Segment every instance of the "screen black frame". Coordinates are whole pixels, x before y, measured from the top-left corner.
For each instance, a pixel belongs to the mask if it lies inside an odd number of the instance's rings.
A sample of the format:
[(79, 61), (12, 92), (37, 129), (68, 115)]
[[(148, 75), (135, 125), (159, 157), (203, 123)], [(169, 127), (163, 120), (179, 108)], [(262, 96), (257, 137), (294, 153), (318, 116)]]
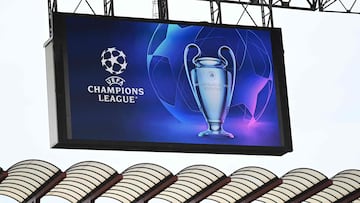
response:
[[(274, 28), (256, 27), (235, 25), (215, 24), (204, 22), (167, 21), (155, 19), (133, 18), (125, 17), (101, 16), (82, 14), (75, 14), (55, 12), (52, 15), (52, 37), (45, 47), (51, 45), (52, 56), (46, 60), (52, 60), (54, 68), (54, 81), (55, 90), (48, 89), (48, 91), (55, 91), (55, 106), (49, 106), (49, 108), (55, 108), (56, 114), (48, 116), (55, 116), (56, 124), (55, 135), (50, 135), (53, 148), (88, 149), (120, 150), (133, 151), (152, 151), (198, 153), (229, 154), (243, 154), (266, 155), (282, 155), (293, 150), (292, 145), (290, 121), (287, 91), (282, 34), (280, 28)], [(262, 30), (269, 30), (271, 34), (274, 74), (276, 96), (279, 118), (279, 127), (281, 132), (282, 146), (271, 147), (267, 146), (244, 146), (204, 144), (159, 143), (157, 142), (136, 142), (89, 140), (76, 140), (71, 138), (71, 121), (68, 74), (66, 28), (65, 17), (75, 15), (89, 18), (111, 18), (121, 20), (162, 23), (178, 23), (190, 25), (211, 26), (220, 27)]]

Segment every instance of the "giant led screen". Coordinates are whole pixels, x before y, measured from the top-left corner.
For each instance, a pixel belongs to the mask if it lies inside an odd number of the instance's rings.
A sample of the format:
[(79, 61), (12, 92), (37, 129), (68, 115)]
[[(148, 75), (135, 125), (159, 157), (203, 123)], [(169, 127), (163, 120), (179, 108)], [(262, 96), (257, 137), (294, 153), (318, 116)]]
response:
[(281, 155), (292, 150), (286, 88), (281, 30), (276, 28), (261, 28), (201, 23), (98, 16), (58, 13), (53, 13), (53, 37), (46, 46), (48, 75), (49, 85), (49, 108), (53, 122), (52, 139), (53, 147), (134, 150), (222, 153), (265, 154)]

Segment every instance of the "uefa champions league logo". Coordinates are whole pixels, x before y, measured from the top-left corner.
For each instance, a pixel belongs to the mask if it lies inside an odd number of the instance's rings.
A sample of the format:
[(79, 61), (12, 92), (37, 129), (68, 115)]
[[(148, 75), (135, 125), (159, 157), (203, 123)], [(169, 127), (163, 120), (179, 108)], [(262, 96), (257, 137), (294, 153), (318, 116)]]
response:
[(113, 75), (109, 77), (105, 79), (105, 80), (109, 86), (117, 85), (122, 86), (125, 81), (124, 79), (118, 76), (126, 70), (127, 64), (126, 60), (126, 56), (124, 52), (115, 48), (116, 47), (110, 47), (112, 48), (107, 48), (101, 52), (101, 64), (104, 69), (105, 67), (105, 71), (106, 71)]
[(91, 94), (97, 95), (97, 101), (100, 102), (110, 103), (114, 103), (135, 104), (139, 96), (143, 96), (145, 93), (144, 87), (140, 87), (124, 86), (125, 79), (117, 75), (122, 74), (127, 68), (128, 63), (127, 62), (125, 53), (115, 47), (105, 48), (101, 53), (101, 66), (104, 70), (112, 75), (108, 77), (105, 80), (108, 86), (106, 86), (95, 84), (88, 85), (87, 92)]

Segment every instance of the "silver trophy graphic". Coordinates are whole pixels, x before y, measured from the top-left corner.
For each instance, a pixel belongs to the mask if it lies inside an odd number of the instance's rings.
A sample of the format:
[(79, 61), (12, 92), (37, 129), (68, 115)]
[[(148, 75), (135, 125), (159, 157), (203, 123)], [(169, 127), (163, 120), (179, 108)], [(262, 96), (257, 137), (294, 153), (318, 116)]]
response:
[[(200, 110), (205, 118), (209, 128), (205, 131), (199, 133), (198, 136), (223, 136), (231, 138), (235, 138), (233, 134), (225, 131), (223, 127), (224, 122), (230, 107), (231, 102), (234, 89), (236, 73), (236, 63), (233, 51), (228, 46), (221, 46), (218, 50), (218, 58), (210, 57), (202, 57), (200, 48), (196, 44), (192, 43), (187, 45), (184, 51), (184, 65), (189, 84), (197, 104)], [(191, 69), (187, 62), (188, 52), (191, 47), (197, 48), (197, 54), (193, 57)], [(222, 54), (222, 50), (228, 50), (232, 60), (232, 67), (228, 67), (228, 62)]]

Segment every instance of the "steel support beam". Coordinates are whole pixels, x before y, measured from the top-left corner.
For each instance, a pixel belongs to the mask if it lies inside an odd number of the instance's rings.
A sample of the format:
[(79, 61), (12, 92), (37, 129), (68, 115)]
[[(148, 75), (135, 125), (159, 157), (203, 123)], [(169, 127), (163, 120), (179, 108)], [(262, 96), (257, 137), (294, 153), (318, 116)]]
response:
[(349, 1), (341, 0), (318, 0), (318, 7), (319, 11), (328, 12), (343, 13), (360, 14), (360, 1), (356, 0)]
[[(245, 16), (249, 17), (252, 22), (255, 26), (272, 27), (274, 26), (273, 13), (273, 8), (280, 8), (313, 11), (328, 12), (345, 13), (360, 14), (360, 1), (354, 0), (346, 1), (346, 5), (344, 0), (298, 0), (294, 1), (290, 0), (199, 0), (202, 1), (210, 1), (210, 8), (211, 22), (214, 23), (221, 24), (221, 9), (220, 5), (225, 3), (230, 4), (237, 4), (241, 5), (240, 12), (240, 16), (236, 24), (242, 24), (242, 20)], [(254, 13), (254, 9), (250, 10), (250, 8), (256, 8), (256, 7), (260, 7), (261, 17), (261, 23), (256, 21), (256, 16), (259, 13)]]
[[(222, 20), (221, 7), (220, 0), (210, 0), (210, 8), (211, 22), (214, 23), (218, 24), (222, 24)], [(215, 6), (217, 7), (214, 7), (214, 3), (215, 1)]]
[(114, 4), (113, 0), (103, 0), (104, 4), (103, 2), (104, 6), (104, 15), (107, 16), (114, 16)]
[[(241, 5), (239, 12), (240, 16), (236, 24), (243, 24), (243, 18), (248, 17), (254, 26), (270, 27), (274, 27), (273, 12), (273, 8), (282, 8), (289, 9), (313, 11), (328, 12), (345, 13), (360, 14), (360, 1), (358, 0), (335, 0), (193, 0), (196, 1), (208, 1), (210, 6), (211, 23), (222, 24), (223, 22), (221, 5), (225, 4), (236, 4)], [(153, 10), (153, 17), (162, 20), (169, 20), (168, 0), (153, 0), (154, 5)], [(52, 20), (52, 13), (58, 11), (57, 0), (48, 0), (49, 30), (50, 39), (52, 36), (52, 31), (53, 27)], [(114, 16), (114, 0), (103, 0), (104, 6), (104, 16)], [(88, 1), (89, 0), (80, 0), (73, 12), (76, 13), (78, 8), (83, 1), (86, 3), (94, 15), (95, 13)], [(258, 14), (254, 8), (259, 8), (262, 22), (258, 22)]]
[[(251, 0), (246, 2), (242, 1), (236, 1), (238, 2), (233, 1), (219, 0), (206, 0), (210, 2), (210, 8), (211, 22), (214, 23), (218, 24), (222, 24), (222, 18), (221, 3), (229, 3), (238, 4), (242, 6), (242, 11), (239, 18), (237, 22), (237, 24), (241, 24), (242, 19), (246, 16), (248, 16), (253, 25), (258, 26), (267, 27), (273, 27), (273, 13), (272, 9), (273, 5), (273, 0)], [(254, 7), (260, 8), (261, 19), (261, 23), (257, 22), (256, 22), (254, 14), (249, 8), (253, 8)], [(216, 7), (213, 6), (215, 5)]]
[(48, 15), (49, 31), (49, 36), (51, 39), (53, 32), (53, 18), (52, 14), (53, 12), (57, 12), (57, 0), (48, 0)]
[(274, 26), (273, 19), (273, 14), (272, 5), (273, 0), (268, 0), (268, 2), (265, 1), (267, 0), (261, 0), (261, 12), (262, 26), (265, 27), (272, 27)]
[(169, 18), (168, 5), (168, 1), (166, 0), (157, 0), (158, 2), (158, 18), (162, 20), (168, 20)]

